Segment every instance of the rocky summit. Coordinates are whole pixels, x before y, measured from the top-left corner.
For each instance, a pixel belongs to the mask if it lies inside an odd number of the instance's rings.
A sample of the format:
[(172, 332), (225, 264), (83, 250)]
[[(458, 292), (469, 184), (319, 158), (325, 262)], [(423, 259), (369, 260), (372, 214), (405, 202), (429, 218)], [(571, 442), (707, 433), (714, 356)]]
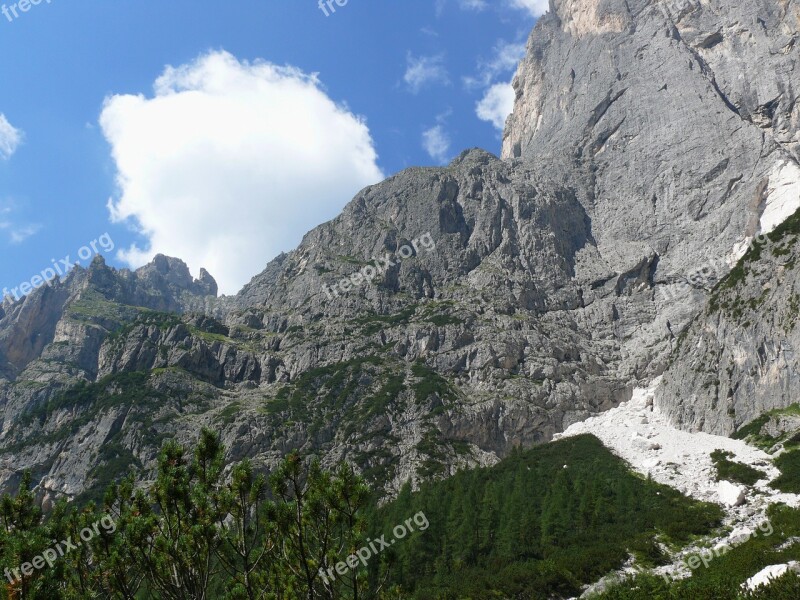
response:
[(800, 232), (790, 218), (800, 207), (800, 106), (796, 89), (800, 4), (794, 0), (553, 0), (531, 34), (514, 82), (515, 108), (507, 122), (501, 159), (479, 149), (465, 151), (446, 168), (411, 168), (360, 192), (337, 218), (310, 231), (296, 249), (275, 259), (235, 296), (218, 296), (214, 278), (204, 271), (194, 280), (182, 260), (160, 256), (137, 271), (111, 269), (101, 260), (0, 309), (0, 487), (13, 488), (28, 468), (45, 499), (91, 497), (122, 472), (150, 479), (162, 440), (176, 438), (190, 444), (204, 425), (218, 429), (232, 461), (247, 457), (270, 469), (292, 450), (320, 456), (328, 466), (344, 458), (391, 495), (405, 483), (448, 476), (466, 466), (495, 464), (517, 447), (538, 446), (574, 424), (631, 400), (634, 391), (664, 375), (654, 399), (678, 428), (728, 434), (767, 411), (792, 405), (798, 388), (796, 240)]

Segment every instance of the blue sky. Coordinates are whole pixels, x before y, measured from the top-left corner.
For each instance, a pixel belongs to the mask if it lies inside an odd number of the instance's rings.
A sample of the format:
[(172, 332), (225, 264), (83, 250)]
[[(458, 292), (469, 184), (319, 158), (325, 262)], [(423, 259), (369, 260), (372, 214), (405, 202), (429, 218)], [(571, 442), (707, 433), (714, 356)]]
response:
[(360, 188), (409, 166), (443, 164), (465, 148), (477, 146), (499, 153), (501, 122), (511, 96), (507, 86), (543, 0), (350, 0), (326, 16), (315, 0), (238, 0), (234, 3), (187, 0), (121, 2), (115, 0), (44, 0), (23, 12), (18, 1), (5, 0), (6, 16), (0, 15), (0, 214), (0, 288), (14, 288), (68, 255), (74, 263), (79, 249), (107, 232), (116, 246), (105, 257), (115, 267), (136, 267), (160, 251), (185, 259), (195, 275), (204, 266), (219, 280), (223, 292), (233, 293), (280, 251), (292, 249), (308, 229), (335, 216)]

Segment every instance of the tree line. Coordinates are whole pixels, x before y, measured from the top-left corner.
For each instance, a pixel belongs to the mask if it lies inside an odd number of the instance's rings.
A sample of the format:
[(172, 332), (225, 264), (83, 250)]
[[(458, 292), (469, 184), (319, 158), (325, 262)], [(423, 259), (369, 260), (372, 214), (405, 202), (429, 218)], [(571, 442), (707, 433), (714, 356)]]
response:
[[(382, 577), (368, 581), (366, 569), (356, 569), (332, 579), (319, 575), (364, 545), (366, 537), (365, 508), (371, 500), (370, 490), (346, 463), (328, 472), (317, 461), (307, 462), (293, 453), (268, 478), (255, 472), (250, 461), (244, 460), (225, 470), (224, 449), (217, 434), (204, 429), (193, 452), (170, 440), (160, 452), (155, 480), (144, 490), (131, 477), (109, 487), (102, 503), (77, 510), (60, 501), (48, 515), (42, 511), (31, 488), (31, 474), (24, 475), (18, 494), (0, 499), (0, 567), (5, 573), (2, 597), (15, 600), (102, 599), (225, 600), (367, 599), (392, 596)], [(386, 572), (379, 563), (390, 557), (374, 557), (374, 572)]]

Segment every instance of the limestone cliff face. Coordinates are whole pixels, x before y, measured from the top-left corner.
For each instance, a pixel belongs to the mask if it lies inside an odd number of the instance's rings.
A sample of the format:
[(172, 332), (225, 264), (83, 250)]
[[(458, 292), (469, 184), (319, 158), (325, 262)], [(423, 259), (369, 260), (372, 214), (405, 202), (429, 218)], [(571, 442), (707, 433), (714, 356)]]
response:
[(727, 0), (678, 0), (674, 2), (609, 0), (553, 0), (551, 12), (540, 20), (528, 43), (528, 55), (521, 64), (514, 83), (518, 99), (505, 131), (503, 158), (523, 157), (576, 186), (587, 210), (600, 251), (606, 255), (622, 245), (651, 248), (659, 257), (656, 281), (666, 283), (709, 257), (725, 256), (760, 229), (763, 186), (779, 169), (788, 168), (797, 176), (800, 112), (796, 79), (798, 16), (800, 9), (796, 2), (763, 1), (738, 3)]
[(799, 260), (800, 211), (774, 232), (755, 244), (732, 273), (715, 289), (708, 305), (677, 342), (673, 363), (667, 371), (656, 399), (659, 406), (678, 424), (685, 429), (728, 435), (767, 412), (797, 403), (800, 389), (800, 282)]
[[(125, 270), (118, 272), (107, 267), (102, 257), (96, 258), (88, 269), (75, 268), (64, 281), (54, 280), (51, 285), (44, 286), (17, 302), (6, 299), (0, 308), (0, 376), (13, 380), (54, 343), (89, 339), (93, 335), (84, 327), (70, 325), (69, 313), (80, 314), (81, 308), (90, 303), (89, 296), (102, 298), (103, 303), (133, 306), (156, 311), (178, 312), (203, 304), (201, 299), (207, 296), (216, 297), (217, 289), (216, 282), (204, 270), (200, 280), (193, 280), (185, 263), (180, 260), (157, 255), (151, 263), (134, 272)], [(90, 373), (96, 372), (96, 356), (79, 362), (79, 368)]]
[[(535, 162), (575, 184), (591, 221), (599, 253), (606, 256), (643, 243), (659, 257), (654, 274), (656, 315), (670, 315), (669, 330), (677, 336), (709, 291), (739, 259), (754, 236), (770, 233), (800, 206), (800, 107), (797, 87), (799, 3), (790, 1), (731, 2), (723, 0), (680, 0), (663, 2), (602, 0), (556, 0), (529, 39), (528, 52), (515, 77), (516, 105), (505, 132), (502, 156)], [(699, 348), (687, 341), (659, 398), (678, 423), (691, 428), (725, 433), (768, 409), (795, 402), (793, 346), (771, 322), (785, 316), (779, 300), (762, 306), (764, 316), (749, 319), (759, 341), (749, 351), (740, 345), (749, 336), (718, 314), (695, 322), (688, 339), (704, 334)], [(786, 292), (781, 271), (762, 265), (763, 285)], [(734, 347), (737, 355), (729, 369), (717, 363)], [(688, 366), (705, 363), (703, 382)], [(734, 391), (717, 389), (732, 376)], [(758, 377), (759, 369), (770, 369), (770, 377)]]
[(732, 0), (668, 3), (639, 0), (558, 0), (533, 31), (515, 82), (518, 101), (505, 133), (503, 160), (476, 149), (464, 153), (446, 168), (407, 170), (359, 193), (338, 218), (309, 232), (298, 248), (275, 259), (235, 297), (216, 298), (216, 286), (207, 272), (194, 281), (182, 262), (162, 257), (135, 273), (110, 269), (100, 262), (60, 284), (3, 307), (0, 317), (1, 486), (13, 484), (22, 468), (32, 468), (47, 494), (75, 496), (106, 482), (122, 469), (135, 469), (146, 478), (161, 440), (169, 436), (189, 442), (203, 425), (220, 430), (233, 458), (250, 457), (267, 468), (292, 448), (328, 460), (351, 459), (379, 486), (392, 491), (406, 481), (446, 475), (464, 465), (493, 463), (516, 446), (544, 442), (569, 425), (629, 398), (633, 387), (665, 371), (679, 335), (703, 311), (713, 285), (728, 272), (752, 236), (775, 227), (798, 205), (798, 113), (793, 81), (798, 12), (796, 2), (756, 2), (741, 6)]

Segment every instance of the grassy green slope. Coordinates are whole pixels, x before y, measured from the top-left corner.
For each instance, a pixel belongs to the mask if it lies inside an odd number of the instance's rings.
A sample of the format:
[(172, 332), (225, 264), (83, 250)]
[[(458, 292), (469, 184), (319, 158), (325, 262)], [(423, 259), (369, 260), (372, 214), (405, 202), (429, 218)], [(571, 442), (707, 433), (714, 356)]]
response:
[(580, 594), (582, 584), (593, 582), (621, 565), (633, 554), (641, 564), (657, 564), (665, 559), (654, 540), (673, 545), (686, 544), (693, 536), (711, 531), (718, 523), (722, 513), (718, 507), (689, 500), (676, 491), (636, 475), (594, 437), (586, 435), (561, 441), (523, 452), (517, 452), (494, 467), (463, 472), (447, 480), (425, 484), (416, 494), (407, 489), (369, 520), (380, 525), (371, 532), (377, 537), (421, 510), (430, 521), (430, 528), (393, 545), (392, 584), (403, 588), (403, 597), (423, 599), (492, 598), (550, 598), (555, 594), (567, 597)]
[(620, 585), (599, 597), (603, 600), (732, 600), (737, 598), (757, 600), (795, 600), (800, 597), (800, 578), (790, 574), (773, 584), (754, 593), (744, 593), (741, 584), (767, 566), (800, 559), (800, 544), (796, 541), (800, 533), (800, 511), (783, 506), (772, 506), (768, 516), (772, 531), (771, 535), (762, 534), (751, 538), (746, 542), (708, 561), (708, 567), (700, 566), (693, 571), (690, 578), (674, 582), (669, 582), (660, 577), (641, 576)]

